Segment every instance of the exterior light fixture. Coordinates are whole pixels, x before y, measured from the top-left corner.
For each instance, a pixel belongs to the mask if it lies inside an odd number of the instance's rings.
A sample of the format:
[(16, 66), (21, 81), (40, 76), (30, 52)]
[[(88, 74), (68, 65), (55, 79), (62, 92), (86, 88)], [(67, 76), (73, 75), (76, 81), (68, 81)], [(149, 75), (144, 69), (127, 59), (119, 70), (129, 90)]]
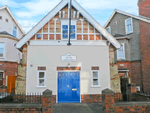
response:
[(68, 68), (70, 68), (70, 63), (68, 63)]

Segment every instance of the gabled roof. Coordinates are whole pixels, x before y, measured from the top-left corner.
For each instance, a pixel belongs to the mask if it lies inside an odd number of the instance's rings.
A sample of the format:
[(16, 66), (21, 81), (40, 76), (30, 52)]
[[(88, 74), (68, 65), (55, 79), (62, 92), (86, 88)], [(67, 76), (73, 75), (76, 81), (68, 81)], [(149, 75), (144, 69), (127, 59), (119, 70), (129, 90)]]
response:
[[(69, 0), (62, 0), (51, 12), (47, 15), (32, 29), (16, 44), (16, 48), (18, 48), (18, 49), (22, 47), (34, 34), (38, 32), (41, 28), (42, 27), (51, 19), (65, 6), (69, 3)], [(90, 16), (90, 14), (85, 11), (75, 0), (72, 0), (72, 6), (76, 8), (82, 16), (86, 18), (88, 22), (89, 21), (104, 37), (110, 42), (111, 42), (114, 47), (119, 48), (121, 47), (121, 45), (112, 35), (107, 32), (108, 31), (104, 29), (94, 18)]]
[(25, 34), (25, 33), (18, 22), (13, 15), (9, 9), (7, 5), (6, 6), (0, 7), (0, 10), (5, 9), (6, 9), (16, 24), (23, 34)]
[(150, 18), (149, 18), (142, 16), (139, 15), (139, 16), (128, 13), (115, 9), (108, 21), (106, 23), (104, 27), (105, 29), (109, 23), (113, 18), (116, 13), (120, 13), (120, 14), (124, 15), (137, 19), (145, 22), (150, 23)]

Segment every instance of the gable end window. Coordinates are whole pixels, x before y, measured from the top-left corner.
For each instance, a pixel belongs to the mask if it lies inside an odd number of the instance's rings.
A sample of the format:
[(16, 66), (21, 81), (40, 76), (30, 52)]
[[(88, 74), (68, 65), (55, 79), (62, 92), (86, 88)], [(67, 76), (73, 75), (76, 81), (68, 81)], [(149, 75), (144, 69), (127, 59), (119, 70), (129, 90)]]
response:
[(105, 29), (111, 34), (111, 27), (110, 26)]
[(125, 22), (125, 28), (126, 34), (129, 34), (133, 32), (133, 29), (132, 18), (128, 18), (130, 19), (126, 19)]
[(0, 43), (0, 58), (3, 58), (4, 56), (5, 44), (4, 43)]
[(117, 59), (125, 59), (125, 47), (124, 43), (121, 43), (122, 47), (121, 45), (121, 48), (117, 50)]
[(92, 87), (100, 87), (99, 72), (99, 70), (92, 70)]
[(62, 27), (63, 39), (68, 39), (68, 25), (62, 25)]
[[(68, 25), (62, 25), (62, 38), (64, 39), (68, 39), (69, 37), (68, 32), (69, 28)], [(70, 39), (75, 39), (76, 34), (74, 33), (76, 32), (75, 29), (76, 29), (75, 26), (76, 25), (71, 25), (71, 28)]]
[(17, 27), (14, 26), (13, 29), (13, 36), (16, 37), (17, 37)]
[(38, 82), (37, 87), (46, 87), (46, 71), (41, 70), (39, 71), (38, 72)]

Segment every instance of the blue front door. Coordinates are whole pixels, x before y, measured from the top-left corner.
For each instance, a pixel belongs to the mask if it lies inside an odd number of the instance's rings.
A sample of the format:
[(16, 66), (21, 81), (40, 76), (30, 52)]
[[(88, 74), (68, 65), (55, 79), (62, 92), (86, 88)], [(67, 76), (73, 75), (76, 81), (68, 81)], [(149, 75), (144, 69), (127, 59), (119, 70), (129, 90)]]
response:
[(79, 103), (80, 101), (80, 73), (78, 72), (58, 72), (58, 103), (77, 103), (75, 102)]

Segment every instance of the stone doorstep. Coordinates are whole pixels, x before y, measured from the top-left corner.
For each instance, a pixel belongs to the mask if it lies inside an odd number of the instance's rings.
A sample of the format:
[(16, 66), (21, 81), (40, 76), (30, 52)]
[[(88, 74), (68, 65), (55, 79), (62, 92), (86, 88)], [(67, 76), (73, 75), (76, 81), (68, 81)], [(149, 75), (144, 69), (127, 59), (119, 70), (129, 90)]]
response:
[(17, 104), (11, 103), (13, 104), (8, 104), (4, 103), (6, 104), (2, 103), (4, 104), (0, 104), (0, 109), (11, 108), (42, 108), (42, 104)]

